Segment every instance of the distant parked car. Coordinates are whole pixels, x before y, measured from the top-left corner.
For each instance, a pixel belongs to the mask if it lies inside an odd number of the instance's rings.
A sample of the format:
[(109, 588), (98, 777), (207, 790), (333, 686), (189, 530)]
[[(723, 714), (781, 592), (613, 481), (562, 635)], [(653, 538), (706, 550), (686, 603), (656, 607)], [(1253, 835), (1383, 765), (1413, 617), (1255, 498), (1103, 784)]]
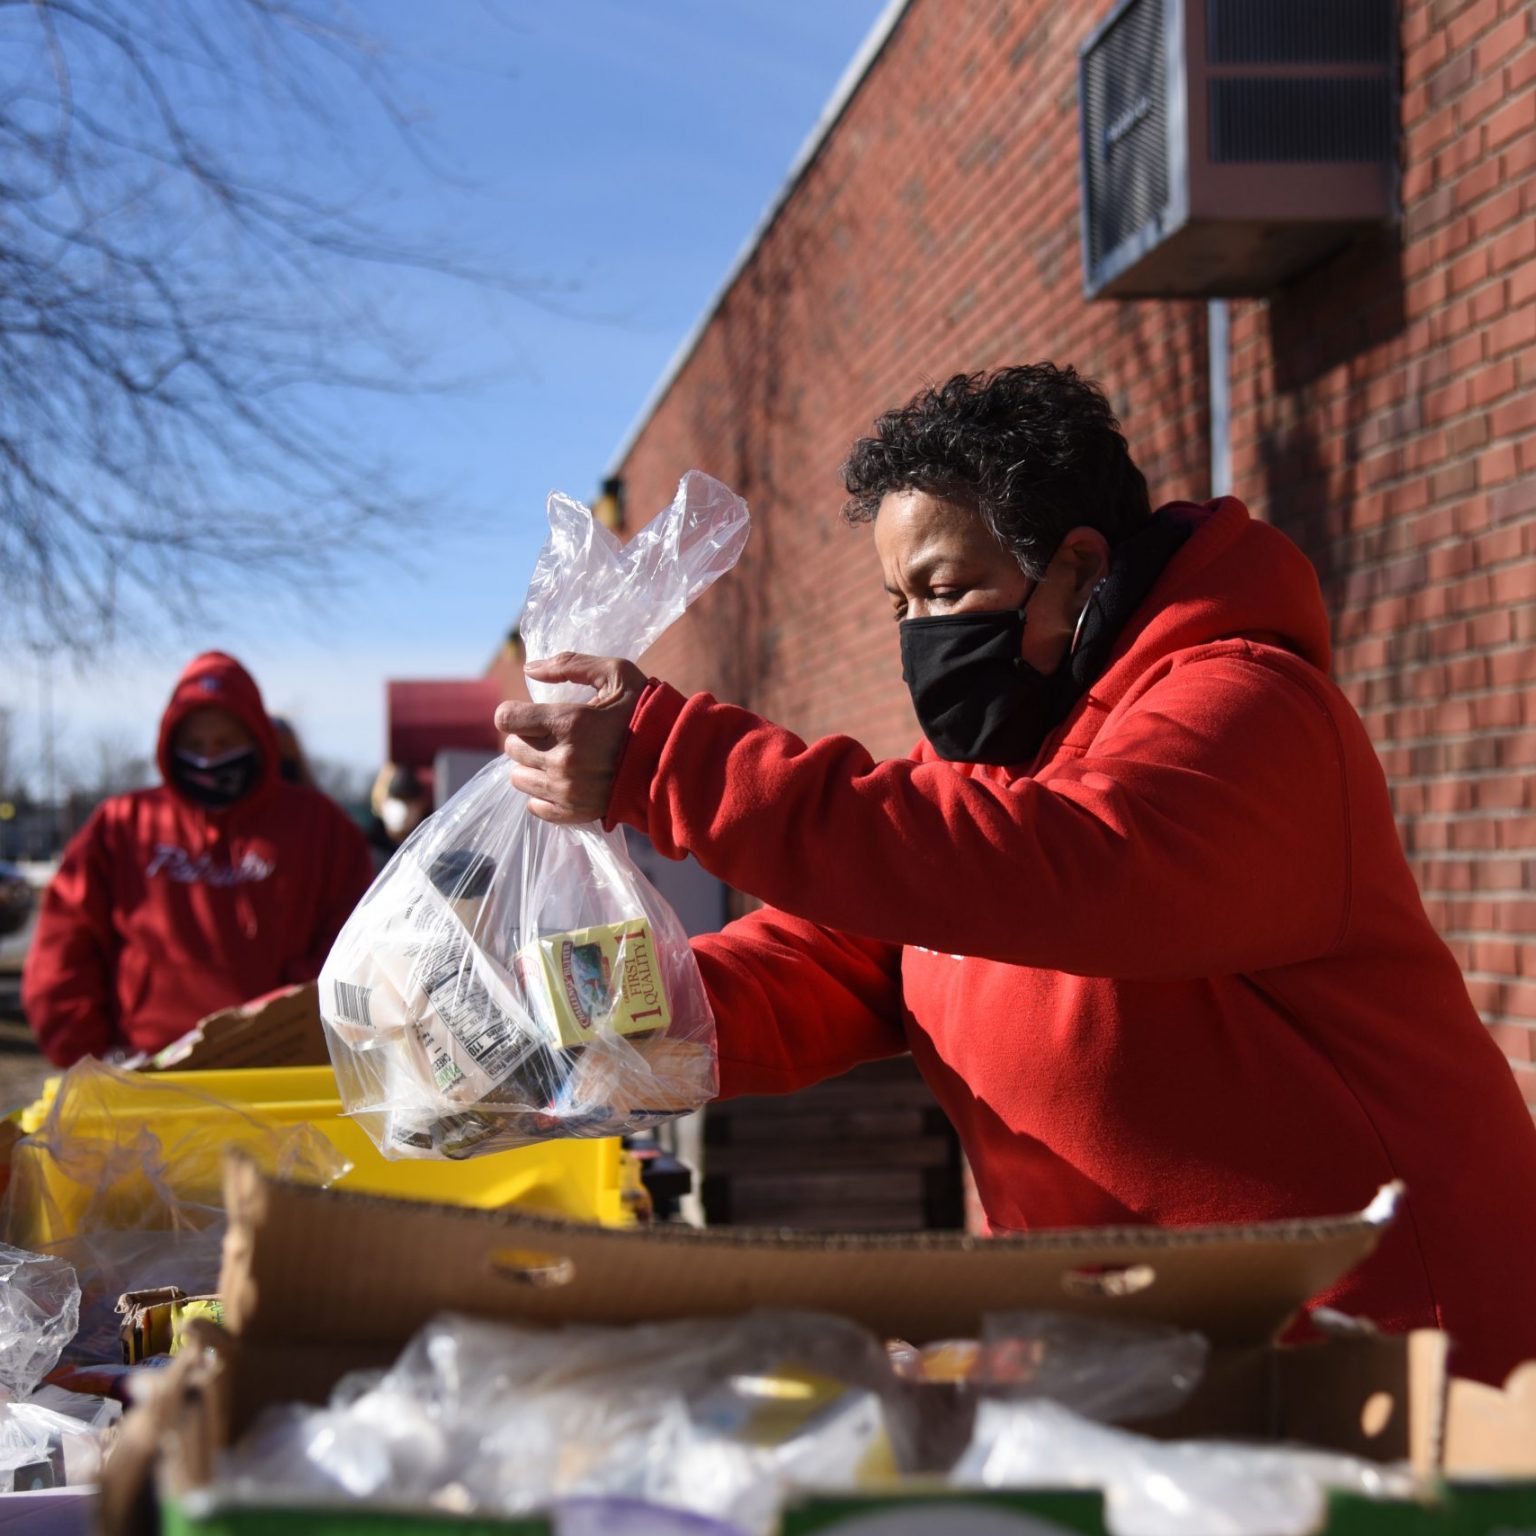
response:
[(12, 863), (0, 860), (0, 938), (17, 933), (26, 926), (33, 913), (36, 896), (32, 884), (22, 870)]

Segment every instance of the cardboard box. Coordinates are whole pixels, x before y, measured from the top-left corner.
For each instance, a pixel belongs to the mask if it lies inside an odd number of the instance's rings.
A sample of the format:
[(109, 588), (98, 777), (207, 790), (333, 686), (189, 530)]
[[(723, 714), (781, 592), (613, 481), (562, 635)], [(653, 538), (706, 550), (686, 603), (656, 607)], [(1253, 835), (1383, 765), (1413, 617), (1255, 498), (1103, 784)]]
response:
[[(1293, 1348), (1274, 1343), (1298, 1308), (1371, 1253), (1394, 1208), (1392, 1190), (1358, 1215), (1237, 1227), (1093, 1229), (985, 1239), (941, 1232), (902, 1237), (657, 1229), (615, 1232), (512, 1211), (483, 1212), (389, 1201), (266, 1181), (249, 1163), (231, 1163), (225, 1187), (230, 1224), (220, 1288), (231, 1333), (199, 1332), (208, 1349), (173, 1366), (153, 1405), (132, 1414), (106, 1480), (104, 1507), (110, 1536), (147, 1536), (156, 1526), (142, 1523), (148, 1465), (159, 1454), (163, 1488), (173, 1500), (209, 1481), (217, 1448), (239, 1436), (265, 1404), (285, 1400), (322, 1402), (344, 1371), (388, 1363), (417, 1328), (445, 1309), (526, 1323), (625, 1323), (791, 1306), (851, 1317), (880, 1336), (922, 1341), (975, 1335), (984, 1314), (1028, 1308), (1198, 1328), (1214, 1345), (1204, 1384), (1179, 1414), (1134, 1428), (1162, 1435), (1218, 1434), (1294, 1440), (1384, 1460), (1409, 1459), (1424, 1475), (1479, 1469), (1495, 1445), (1508, 1451), (1507, 1473), (1536, 1472), (1536, 1410), (1523, 1377), (1509, 1394), (1446, 1388), (1444, 1336), (1348, 1334)], [(929, 1398), (942, 1414), (955, 1404), (952, 1393)]]
[(119, 1331), (123, 1365), (136, 1365), (157, 1356), (180, 1353), (183, 1331), (193, 1317), (204, 1317), (219, 1323), (223, 1317), (222, 1300), (216, 1296), (190, 1296), (174, 1285), (126, 1293), (119, 1298), (116, 1310), (123, 1318)]
[(319, 1010), (316, 984), (312, 982), (283, 990), (256, 1001), (208, 1015), (186, 1035), (135, 1065), (136, 1070), (177, 1072), (262, 1067), (329, 1066), (330, 1058)]

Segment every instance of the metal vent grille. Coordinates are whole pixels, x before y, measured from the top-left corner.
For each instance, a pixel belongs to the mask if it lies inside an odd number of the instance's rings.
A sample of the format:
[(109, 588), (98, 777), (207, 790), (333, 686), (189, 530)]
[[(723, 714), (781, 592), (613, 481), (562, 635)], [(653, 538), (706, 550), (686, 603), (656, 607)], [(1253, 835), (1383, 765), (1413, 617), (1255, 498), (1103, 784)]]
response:
[(1224, 77), (1210, 81), (1210, 142), (1212, 159), (1217, 162), (1321, 163), (1381, 162), (1390, 158), (1393, 146), (1393, 97), (1386, 76), (1336, 77)]
[(1396, 0), (1207, 0), (1208, 60), (1216, 64), (1333, 63), (1388, 64), (1392, 56), (1396, 23)]
[(1084, 154), (1088, 202), (1088, 242), (1093, 264), (1161, 212), (1168, 200), (1163, 0), (1135, 0), (1083, 58)]

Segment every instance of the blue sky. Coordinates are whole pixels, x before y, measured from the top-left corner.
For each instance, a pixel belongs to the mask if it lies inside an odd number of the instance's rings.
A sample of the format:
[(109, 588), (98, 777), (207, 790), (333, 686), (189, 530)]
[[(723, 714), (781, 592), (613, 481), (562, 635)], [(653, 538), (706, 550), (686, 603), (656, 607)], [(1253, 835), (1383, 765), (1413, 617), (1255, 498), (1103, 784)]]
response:
[[(442, 488), (446, 510), (429, 530), (402, 539), (392, 553), (355, 560), (345, 588), (301, 611), (258, 591), (220, 596), (216, 623), (191, 635), (166, 630), (77, 667), (54, 663), (53, 692), (60, 758), (89, 763), (98, 740), (143, 752), (178, 664), (195, 650), (220, 645), (248, 661), (274, 709), (291, 715), (311, 752), (371, 768), (383, 753), (383, 691), (386, 678), (476, 675), (516, 614), (542, 536), (544, 496), (554, 488), (588, 499), (645, 398), (761, 216), (851, 58), (885, 6), (882, 0), (508, 0), (495, 4), (364, 0), (356, 10), (403, 61), (404, 93), (427, 113), (426, 133), (438, 159), (469, 184), (430, 181), (381, 128), (362, 146), (389, 217), (453, 233), (508, 271), (572, 284), (556, 311), (439, 283), (400, 292), (437, 344), (437, 366), (487, 380), (447, 395), (365, 402), (349, 414), (364, 445), (389, 447), (411, 483)], [(31, 659), (11, 657), (0, 671), (0, 707), (13, 709), (21, 756), (36, 759), (40, 737), (40, 677)]]

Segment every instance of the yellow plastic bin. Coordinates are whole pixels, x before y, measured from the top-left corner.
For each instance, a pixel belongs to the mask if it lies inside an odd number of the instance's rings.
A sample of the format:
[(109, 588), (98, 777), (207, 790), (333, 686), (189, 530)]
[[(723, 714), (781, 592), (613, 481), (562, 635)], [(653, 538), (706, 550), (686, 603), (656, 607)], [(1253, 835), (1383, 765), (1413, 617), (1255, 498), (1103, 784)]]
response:
[[(145, 1086), (182, 1088), (237, 1107), (278, 1125), (310, 1124), (354, 1165), (337, 1187), (355, 1191), (487, 1209), (515, 1205), (565, 1217), (611, 1225), (627, 1225), (639, 1181), (634, 1163), (617, 1138), (554, 1141), (462, 1161), (388, 1160), (379, 1153), (360, 1126), (344, 1116), (332, 1068), (323, 1066), (145, 1074), (137, 1080)], [(150, 1127), (165, 1145), (170, 1146), (193, 1129), (192, 1120), (220, 1113), (216, 1105), (183, 1100)], [(61, 1080), (53, 1078), (46, 1083), (41, 1097), (17, 1117), (24, 1133), (36, 1130), (47, 1116)], [(102, 1100), (103, 1116), (111, 1116), (111, 1091)]]

